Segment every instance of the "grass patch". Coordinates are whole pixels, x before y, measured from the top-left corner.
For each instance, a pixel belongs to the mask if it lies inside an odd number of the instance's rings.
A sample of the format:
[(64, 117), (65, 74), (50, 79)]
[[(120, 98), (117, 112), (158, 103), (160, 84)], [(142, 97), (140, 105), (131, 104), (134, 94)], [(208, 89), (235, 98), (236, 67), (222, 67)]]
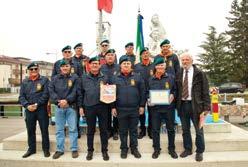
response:
[(22, 107), (16, 106), (4, 106), (4, 116), (21, 116), (22, 109), (20, 108)]
[[(15, 106), (4, 106), (4, 116), (21, 116), (22, 108), (23, 107)], [(52, 105), (52, 116), (55, 116), (55, 107), (56, 106)]]

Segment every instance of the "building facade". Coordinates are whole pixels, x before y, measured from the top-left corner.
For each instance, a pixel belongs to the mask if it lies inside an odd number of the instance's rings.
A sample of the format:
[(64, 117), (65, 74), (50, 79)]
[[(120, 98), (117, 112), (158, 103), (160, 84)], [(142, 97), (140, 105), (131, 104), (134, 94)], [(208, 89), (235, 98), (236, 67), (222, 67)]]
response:
[[(4, 93), (4, 92), (8, 93), (10, 92), (14, 93), (18, 93), (20, 88), (20, 85), (23, 79), (28, 76), (27, 71), (27, 66), (31, 61), (30, 59), (22, 57), (11, 57), (3, 55), (0, 55), (0, 93)], [(49, 79), (51, 76), (53, 65), (53, 63), (42, 61), (37, 61), (37, 62), (40, 66), (40, 74), (48, 77)]]

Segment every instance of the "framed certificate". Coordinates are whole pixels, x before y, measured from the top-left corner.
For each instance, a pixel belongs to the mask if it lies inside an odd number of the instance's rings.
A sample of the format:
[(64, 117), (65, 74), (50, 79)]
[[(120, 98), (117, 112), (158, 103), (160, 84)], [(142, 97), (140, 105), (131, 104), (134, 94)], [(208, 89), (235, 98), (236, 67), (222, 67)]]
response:
[(170, 94), (170, 90), (150, 90), (149, 95), (150, 93), (150, 103), (153, 105), (168, 105), (170, 104), (169, 99)]

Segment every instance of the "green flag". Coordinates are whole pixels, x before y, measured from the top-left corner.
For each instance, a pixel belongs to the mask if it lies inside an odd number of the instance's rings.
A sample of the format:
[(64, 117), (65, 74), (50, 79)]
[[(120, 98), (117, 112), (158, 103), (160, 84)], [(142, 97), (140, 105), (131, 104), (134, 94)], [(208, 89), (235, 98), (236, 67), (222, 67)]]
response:
[(144, 47), (144, 42), (143, 31), (143, 27), (142, 22), (143, 16), (140, 14), (138, 14), (137, 23), (137, 27), (136, 42), (136, 63), (140, 62), (141, 59), (140, 54), (141, 49), (145, 48)]

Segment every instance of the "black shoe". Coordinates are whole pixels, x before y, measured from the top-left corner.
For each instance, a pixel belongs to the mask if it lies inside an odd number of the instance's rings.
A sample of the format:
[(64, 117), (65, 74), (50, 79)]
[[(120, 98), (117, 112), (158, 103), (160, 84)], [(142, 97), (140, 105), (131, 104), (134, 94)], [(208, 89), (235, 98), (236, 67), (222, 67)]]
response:
[(177, 159), (178, 157), (177, 152), (176, 154), (175, 150), (171, 150), (167, 153), (169, 153), (173, 159)]
[(135, 158), (141, 158), (141, 155), (139, 151), (137, 150), (139, 149), (133, 149), (135, 150), (131, 150), (131, 154), (134, 155)]
[(107, 152), (107, 151), (103, 152), (102, 153), (103, 159), (104, 161), (108, 161), (109, 160), (109, 156)]
[(22, 157), (22, 158), (26, 158), (30, 156), (32, 156), (30, 155), (37, 153), (34, 151), (30, 151), (28, 150)]
[(53, 156), (53, 159), (57, 159), (65, 153), (63, 152), (56, 151)]
[(160, 153), (160, 151), (159, 150), (155, 150), (152, 155), (153, 160), (154, 159), (157, 159), (159, 157)]
[(149, 130), (148, 135), (151, 140), (152, 138), (152, 134)]
[(44, 151), (44, 157), (50, 157), (50, 152), (48, 151)]
[(67, 134), (66, 128), (64, 128), (64, 134), (66, 138), (66, 132)]
[(108, 132), (108, 138), (109, 140), (112, 136), (113, 138), (113, 133), (112, 132)]
[(86, 158), (88, 161), (93, 159), (93, 151), (88, 151)]
[(123, 159), (126, 159), (127, 157), (127, 151), (125, 150), (121, 150), (121, 155), (119, 156)]
[(203, 160), (203, 153), (196, 153), (195, 160), (199, 162)]
[(184, 158), (188, 156), (188, 155), (192, 155), (192, 151), (186, 150), (184, 150), (180, 155), (181, 158)]
[(78, 139), (82, 138), (81, 137), (81, 133), (78, 133)]
[(114, 133), (113, 138), (113, 140), (118, 140), (118, 133)]
[(138, 139), (142, 139), (145, 135), (146, 137), (146, 131), (145, 130), (141, 130), (138, 136)]
[(72, 158), (78, 158), (79, 154), (78, 155), (78, 151), (72, 151)]

